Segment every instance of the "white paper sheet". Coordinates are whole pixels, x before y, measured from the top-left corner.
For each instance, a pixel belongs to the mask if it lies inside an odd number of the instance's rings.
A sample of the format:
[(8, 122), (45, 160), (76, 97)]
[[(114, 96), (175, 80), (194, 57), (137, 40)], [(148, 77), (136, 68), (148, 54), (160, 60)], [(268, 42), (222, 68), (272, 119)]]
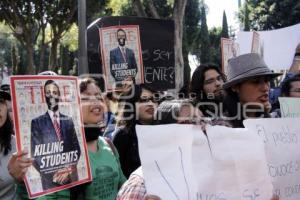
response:
[(274, 192), (280, 195), (280, 200), (300, 200), (300, 147), (299, 143), (300, 139), (300, 118), (278, 118), (276, 119), (253, 119), (245, 120), (244, 123), (245, 127), (250, 129), (254, 131), (261, 137), (265, 144), (266, 153), (268, 165), (269, 175), (271, 176), (274, 187)]
[(263, 144), (260, 138), (254, 133), (245, 130), (240, 134), (240, 130), (222, 127), (221, 126), (208, 128), (207, 133), (210, 139), (210, 146), (206, 137), (201, 130), (200, 126), (172, 124), (173, 125), (145, 126), (136, 126), (139, 143), (139, 150), (148, 194), (154, 194), (159, 196), (164, 200), (188, 200), (217, 199), (221, 200), (266, 199), (271, 199), (272, 187), (270, 177), (268, 176)]

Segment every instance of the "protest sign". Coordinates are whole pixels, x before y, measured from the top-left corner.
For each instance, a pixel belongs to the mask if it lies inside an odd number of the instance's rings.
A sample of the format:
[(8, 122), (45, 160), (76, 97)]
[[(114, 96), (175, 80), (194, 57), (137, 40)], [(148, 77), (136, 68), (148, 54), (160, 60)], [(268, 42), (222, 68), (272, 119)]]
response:
[(239, 55), (239, 48), (238, 44), (234, 42), (234, 40), (226, 38), (221, 38), (221, 45), (222, 63), (222, 70), (225, 75), (229, 74), (228, 73), (228, 60)]
[(265, 144), (266, 154), (268, 164), (267, 164), (270, 177), (272, 178), (272, 182), (274, 187), (274, 191), (280, 198), (280, 200), (300, 200), (300, 186), (299, 182), (300, 178), (300, 164), (299, 139), (300, 129), (299, 118), (278, 118), (276, 119), (249, 119), (244, 121), (245, 127), (256, 132), (261, 138)]
[(286, 118), (300, 118), (300, 98), (284, 97), (279, 97), (280, 107), (281, 113), (281, 117)]
[(100, 45), (101, 49), (103, 73), (105, 77), (105, 85), (107, 91), (112, 91), (114, 84), (118, 83), (123, 84), (121, 82), (129, 79), (134, 80), (136, 84), (144, 83), (142, 55), (140, 41), (140, 37), (139, 26), (135, 25), (125, 25), (123, 26), (114, 26), (102, 28), (99, 29), (100, 39), (101, 44)]
[[(101, 66), (109, 66), (109, 55), (111, 50), (117, 46), (117, 41), (116, 34), (111, 34), (119, 28), (123, 28), (128, 34), (133, 34), (126, 37), (131, 36), (130, 48), (134, 49), (137, 64), (144, 68), (137, 72), (143, 74), (141, 81), (150, 86), (157, 91), (161, 91), (175, 88), (175, 69), (174, 46), (174, 22), (170, 20), (151, 19), (134, 17), (104, 17), (96, 20), (87, 28), (87, 40), (88, 58), (89, 72), (92, 74), (97, 74), (106, 75)], [(109, 47), (109, 40), (104, 37), (102, 42), (101, 39), (101, 29), (106, 31), (102, 33), (111, 33), (110, 35), (112, 43)], [(105, 79), (112, 80), (112, 77), (101, 77)], [(140, 44), (137, 42), (140, 37)], [(138, 45), (140, 45), (141, 51), (139, 49)]]
[(270, 199), (272, 195), (272, 187), (270, 178), (267, 172), (266, 162), (263, 143), (257, 135), (252, 132), (245, 130), (222, 127), (211, 127), (207, 129), (208, 140), (202, 131), (200, 126), (172, 124), (173, 125), (143, 126), (136, 126), (139, 144), (139, 150), (147, 191), (147, 193), (157, 195), (164, 199), (190, 200), (213, 199), (228, 199), (232, 200), (255, 199)]
[(11, 76), (12, 100), (15, 130), (18, 151), (28, 149), (30, 157), (34, 159), (33, 164), (26, 173), (25, 178), (25, 182), (30, 199), (33, 198), (65, 189), (80, 184), (91, 181), (91, 175), (83, 129), (80, 105), (78, 83), (76, 77), (53, 76)]
[[(295, 53), (295, 49), (300, 42), (300, 24), (290, 26), (288, 27), (279, 29), (267, 31), (258, 31), (261, 46), (261, 50), (260, 54), (263, 55), (264, 60), (270, 69), (275, 70), (280, 70), (289, 69), (292, 64)], [(252, 45), (253, 32), (247, 32), (241, 31), (237, 33), (237, 38), (236, 42), (239, 44), (240, 50), (240, 54), (244, 54), (251, 53)]]
[(253, 33), (252, 42), (251, 53), (256, 53), (261, 54), (260, 41), (260, 37), (258, 32), (254, 31)]
[[(272, 188), (271, 180), (268, 174), (264, 145), (259, 136), (246, 129), (231, 128), (220, 126), (207, 127), (207, 134), (211, 150), (214, 163), (214, 178), (218, 181), (219, 187), (218, 189), (223, 189), (226, 199), (271, 199), (273, 186)], [(205, 183), (204, 181), (203, 188), (205, 188)]]

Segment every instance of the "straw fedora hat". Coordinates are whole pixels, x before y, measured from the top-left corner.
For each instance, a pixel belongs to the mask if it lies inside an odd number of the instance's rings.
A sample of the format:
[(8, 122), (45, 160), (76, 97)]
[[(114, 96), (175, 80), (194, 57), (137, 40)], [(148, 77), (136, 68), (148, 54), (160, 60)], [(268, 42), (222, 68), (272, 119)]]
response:
[(282, 74), (280, 73), (275, 73), (270, 70), (267, 66), (264, 61), (259, 55), (259, 54), (254, 53), (250, 53), (248, 54), (240, 55), (240, 56), (233, 58), (228, 61), (228, 69), (227, 82), (223, 84), (223, 88), (226, 89), (230, 88), (230, 87), (243, 82), (251, 78), (263, 76), (267, 76), (271, 78), (274, 78)]

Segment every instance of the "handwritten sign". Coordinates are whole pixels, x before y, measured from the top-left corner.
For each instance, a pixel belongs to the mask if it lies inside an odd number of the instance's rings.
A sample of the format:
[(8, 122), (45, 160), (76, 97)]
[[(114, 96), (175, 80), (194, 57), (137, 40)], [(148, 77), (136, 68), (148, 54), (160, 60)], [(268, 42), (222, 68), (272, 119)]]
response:
[(244, 123), (245, 127), (256, 132), (261, 138), (265, 144), (266, 154), (268, 164), (267, 164), (270, 178), (272, 178), (272, 182), (274, 187), (274, 193), (280, 196), (281, 200), (300, 200), (300, 153), (299, 149), (300, 147), (299, 143), (300, 137), (300, 129), (299, 118), (279, 118), (277, 119), (253, 119), (245, 120)]
[(193, 200), (213, 199), (224, 200), (269, 199), (272, 195), (272, 187), (270, 178), (268, 175), (263, 143), (257, 135), (252, 132), (244, 130), (235, 129), (223, 127), (211, 127), (207, 129), (208, 140), (202, 131), (200, 126), (172, 124), (170, 125), (146, 126), (136, 126), (139, 143), (139, 149), (147, 191), (147, 193), (157, 195), (162, 199)]
[[(141, 56), (138, 50), (135, 55), (140, 55), (140, 59), (136, 56), (137, 64), (139, 63), (144, 68), (137, 72), (142, 72), (140, 77), (144, 79), (139, 81), (158, 91), (162, 91), (175, 88), (175, 68), (174, 45), (174, 22), (170, 20), (151, 19), (134, 17), (104, 17), (96, 20), (88, 27), (87, 32), (88, 63), (89, 67), (89, 72), (95, 74), (105, 74), (102, 69), (103, 64), (109, 60), (104, 58), (109, 56), (109, 48), (101, 47), (105, 45), (99, 36), (99, 29), (104, 31), (108, 27), (113, 27), (117, 28), (120, 27), (139, 26), (139, 34), (141, 51)], [(103, 77), (104, 80), (110, 77)], [(132, 49), (138, 49), (132, 47)]]
[(300, 98), (283, 97), (279, 97), (280, 106), (281, 114), (282, 117), (287, 118), (285, 117), (292, 118), (300, 118)]

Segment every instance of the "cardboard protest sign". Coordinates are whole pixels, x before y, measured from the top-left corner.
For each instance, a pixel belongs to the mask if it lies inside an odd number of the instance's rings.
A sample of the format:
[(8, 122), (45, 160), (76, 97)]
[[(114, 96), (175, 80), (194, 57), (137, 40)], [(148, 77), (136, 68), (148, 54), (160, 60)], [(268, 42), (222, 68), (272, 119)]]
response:
[[(292, 64), (295, 53), (295, 49), (300, 42), (300, 23), (295, 25), (284, 28), (266, 31), (258, 31), (261, 49), (260, 54), (263, 55), (264, 60), (269, 68), (273, 70), (280, 70), (289, 69)], [(253, 32), (247, 32), (241, 31), (237, 33), (237, 38), (236, 42), (240, 45), (240, 54), (246, 54), (251, 52), (252, 46)]]
[(280, 107), (281, 113), (281, 117), (286, 118), (300, 118), (300, 100), (299, 98), (285, 97), (279, 97)]
[(251, 53), (256, 53), (260, 54), (260, 52), (261, 54), (260, 49), (261, 51), (260, 46), (261, 48), (260, 43), (260, 37), (258, 32), (254, 31), (253, 33), (252, 42)]
[(140, 41), (140, 37), (139, 26), (135, 25), (125, 25), (123, 26), (114, 26), (102, 28), (99, 28), (101, 53), (102, 57), (103, 68), (102, 70), (105, 77), (105, 82), (106, 90), (110, 91), (116, 83), (120, 83), (128, 79), (135, 80), (136, 85), (144, 82), (143, 69), (142, 55)]
[(234, 42), (234, 40), (226, 38), (221, 38), (221, 45), (222, 63), (222, 70), (225, 75), (227, 75), (228, 71), (228, 60), (239, 55), (239, 46), (238, 44)]
[(270, 177), (272, 178), (272, 182), (274, 187), (274, 192), (279, 196), (281, 200), (300, 200), (300, 187), (299, 183), (300, 177), (300, 156), (299, 147), (300, 129), (299, 118), (277, 118), (275, 119), (249, 119), (244, 121), (245, 127), (256, 132), (261, 138), (265, 145), (267, 161), (267, 165)]
[[(117, 47), (118, 43), (116, 31), (121, 28), (125, 31), (128, 40), (124, 43), (129, 46), (128, 48), (132, 49), (134, 53), (137, 66), (137, 73), (136, 80), (144, 83), (159, 91), (175, 88), (175, 69), (174, 46), (174, 22), (170, 20), (151, 19), (135, 17), (104, 17), (94, 21), (88, 28), (87, 33), (88, 62), (89, 68), (89, 72), (107, 81), (102, 82), (109, 85), (105, 86), (109, 90), (114, 79), (109, 70), (105, 72), (103, 69), (109, 69), (110, 65), (110, 52)], [(116, 69), (113, 70), (129, 70), (123, 65), (115, 65)], [(126, 74), (131, 74), (131, 71), (119, 72), (119, 75)]]
[(29, 155), (34, 159), (33, 164), (26, 173), (25, 182), (30, 199), (32, 198), (69, 188), (76, 185), (91, 181), (91, 175), (82, 123), (78, 85), (76, 77), (52, 76), (13, 76), (11, 79), (11, 88), (15, 130), (18, 151), (26, 149), (29, 151)]
[(202, 131), (200, 126), (172, 124), (170, 125), (146, 126), (136, 126), (139, 143), (139, 151), (143, 169), (143, 173), (148, 194), (158, 195), (162, 199), (192, 200), (207, 199), (229, 199), (233, 200), (254, 199), (270, 199), (272, 195), (272, 186), (270, 178), (268, 175), (263, 143), (259, 137), (255, 134), (246, 130), (235, 129), (223, 127), (211, 127), (207, 129), (208, 140)]

